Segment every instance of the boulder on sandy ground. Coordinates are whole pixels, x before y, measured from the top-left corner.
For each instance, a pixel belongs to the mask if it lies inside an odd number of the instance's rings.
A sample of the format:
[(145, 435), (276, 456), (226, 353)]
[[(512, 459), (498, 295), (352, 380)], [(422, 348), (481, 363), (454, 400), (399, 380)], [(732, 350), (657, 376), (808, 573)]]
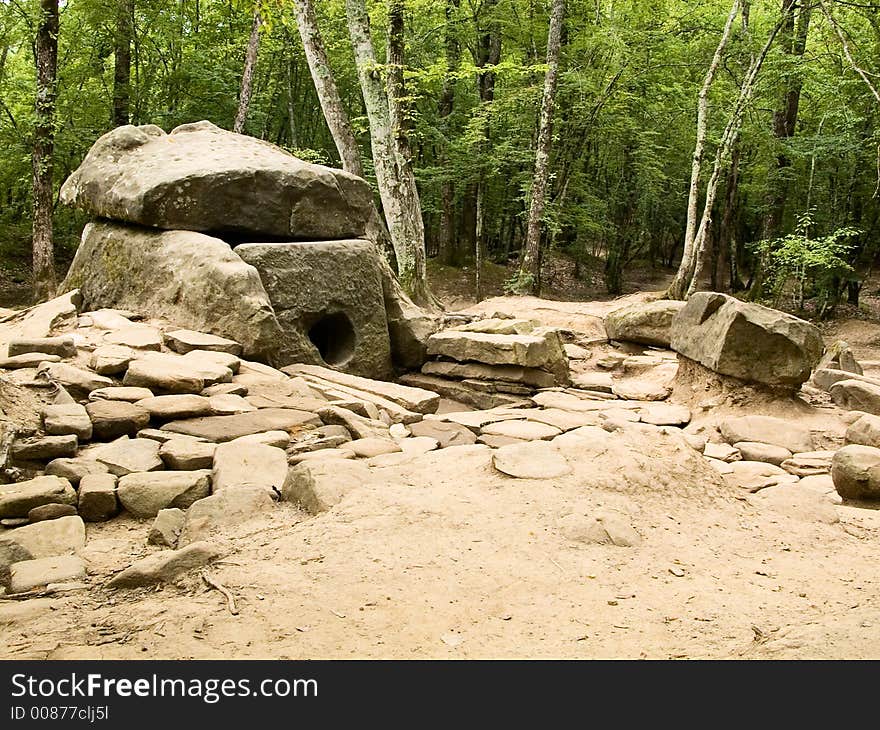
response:
[(652, 302), (636, 303), (610, 312), (603, 321), (609, 340), (634, 342), (651, 346), (669, 347), (672, 321), (675, 315), (685, 306), (684, 302), (672, 300), (661, 300)]
[(782, 447), (793, 453), (813, 451), (813, 442), (810, 430), (805, 426), (789, 420), (766, 416), (741, 416), (721, 420), (718, 425), (722, 435), (728, 443), (733, 444), (740, 442), (757, 442)]
[(798, 481), (797, 477), (774, 465), (765, 462), (743, 461), (735, 461), (730, 463), (730, 471), (723, 477), (731, 485), (752, 493), (777, 485), (794, 483)]
[(752, 504), (799, 521), (832, 525), (840, 521), (833, 504), (823, 495), (809, 489), (805, 489), (799, 484), (781, 484), (762, 489), (749, 499)]
[(94, 438), (102, 440), (111, 440), (124, 435), (133, 436), (141, 429), (145, 428), (149, 424), (150, 418), (149, 412), (138, 405), (120, 400), (99, 400), (89, 401), (85, 408), (92, 423)]
[(190, 471), (212, 468), (214, 455), (217, 445), (212, 442), (203, 441), (188, 437), (170, 438), (160, 446), (159, 455), (166, 467), (171, 470)]
[(792, 457), (792, 452), (783, 447), (773, 445), (759, 442), (740, 441), (733, 444), (733, 447), (739, 450), (744, 460), (749, 461), (765, 462), (777, 466), (781, 466), (783, 462)]
[(11, 566), (9, 590), (11, 594), (23, 593), (53, 583), (62, 583), (84, 579), (86, 575), (85, 563), (80, 557), (73, 555), (62, 555), (18, 562)]
[(76, 457), (74, 458), (61, 458), (55, 459), (48, 463), (45, 470), (47, 475), (53, 475), (67, 479), (74, 486), (79, 485), (83, 477), (89, 474), (104, 474), (108, 473), (107, 467), (99, 462), (83, 457)]
[(147, 540), (148, 544), (173, 548), (176, 547), (187, 518), (186, 512), (177, 508), (167, 508), (159, 511), (151, 526)]
[(77, 500), (76, 494), (68, 480), (55, 476), (41, 476), (27, 481), (5, 485), (0, 485), (0, 518), (26, 517), (29, 511), (35, 507), (46, 504), (56, 503), (65, 504), (76, 504)]
[(842, 408), (849, 410), (856, 410), (875, 415), (880, 415), (880, 383), (874, 383), (864, 380), (848, 379), (835, 382), (829, 389), (833, 402)]
[(92, 424), (86, 409), (81, 405), (75, 404), (50, 405), (45, 407), (42, 414), (45, 433), (52, 435), (74, 435), (81, 441), (91, 439), (93, 430)]
[(77, 516), (65, 516), (56, 519), (41, 521), (11, 530), (4, 530), (0, 535), (0, 571), (5, 571), (11, 564), (21, 561), (49, 557), (78, 552), (85, 547), (86, 536), (83, 520)]
[(294, 432), (306, 427), (321, 425), (321, 419), (315, 414), (294, 409), (278, 408), (266, 408), (255, 411), (227, 416), (213, 416), (173, 421), (164, 425), (161, 430), (198, 437), (218, 443), (232, 440), (240, 437), (264, 432), (282, 430), (289, 432)]
[(401, 452), (402, 450), (398, 443), (390, 439), (372, 437), (368, 438), (354, 440), (346, 443), (346, 448), (350, 449), (355, 453), (356, 457), (365, 458), (370, 458), (384, 454)]
[(439, 448), (439, 442), (435, 439), (428, 437), (410, 437), (401, 439), (397, 442), (401, 451), (407, 454), (420, 454), (435, 450)]
[(627, 378), (613, 381), (612, 393), (623, 400), (655, 401), (661, 401), (669, 397), (672, 389), (669, 384), (646, 378)]
[(137, 359), (130, 364), (123, 380), (126, 386), (145, 387), (157, 392), (164, 392), (170, 394), (198, 394), (208, 385), (218, 382), (229, 382), (233, 376), (232, 371), (227, 367), (216, 364), (210, 364), (193, 357), (172, 355), (163, 353), (153, 353), (149, 356)]
[(55, 355), (61, 358), (71, 358), (76, 357), (77, 351), (73, 338), (69, 336), (60, 336), (58, 337), (36, 338), (29, 339), (21, 338), (10, 340), (8, 344), (8, 356), (12, 357), (27, 354), (39, 353)]
[(565, 539), (575, 542), (591, 544), (608, 544), (620, 547), (633, 547), (641, 544), (642, 539), (638, 532), (634, 529), (628, 516), (622, 513), (612, 510), (599, 510), (585, 514), (574, 512), (560, 518), (558, 525), (560, 533)]
[(148, 473), (133, 473), (120, 478), (117, 485), (117, 495), (120, 502), (125, 509), (136, 517), (151, 517), (157, 515), (160, 510), (171, 507), (186, 509), (196, 501), (210, 495), (211, 481), (210, 473), (203, 471), (163, 471)]
[(359, 375), (376, 378), (388, 377), (391, 370), (390, 342), (384, 307), (379, 253), (374, 244), (365, 240), (336, 240), (298, 243), (250, 243), (238, 246), (234, 252), (258, 271), (282, 330), (281, 345), (275, 360), (283, 365), (298, 362), (329, 366)]
[(782, 463), (781, 467), (791, 474), (795, 475), (801, 478), (811, 476), (826, 474), (830, 473), (833, 456), (835, 452), (828, 450), (822, 450), (818, 451), (806, 452), (794, 454)]
[(218, 493), (227, 489), (241, 487), (260, 487), (270, 494), (278, 494), (285, 483), (288, 470), (287, 455), (283, 449), (258, 443), (223, 443), (217, 446), (214, 453), (212, 470), (213, 492)]
[(180, 550), (164, 550), (150, 555), (136, 562), (116, 575), (107, 584), (109, 588), (128, 588), (152, 585), (157, 583), (171, 581), (188, 571), (208, 564), (221, 555), (219, 548), (207, 542), (193, 542)]
[(727, 463), (741, 460), (743, 457), (739, 449), (728, 444), (716, 443), (707, 441), (704, 445), (702, 452), (705, 457), (709, 459)]
[(822, 336), (816, 327), (796, 317), (756, 304), (743, 302), (724, 294), (712, 292), (697, 292), (690, 297), (685, 306), (673, 319), (671, 331), (671, 347), (680, 354), (716, 372), (741, 379), (773, 386), (798, 387), (809, 378), (823, 351)]
[(457, 423), (432, 420), (425, 420), (410, 425), (411, 435), (418, 437), (429, 437), (437, 440), (441, 448), (447, 448), (453, 446), (474, 444), (476, 440), (476, 436), (472, 430), (467, 427)]
[(492, 458), (493, 466), (499, 471), (512, 477), (527, 479), (553, 479), (571, 473), (571, 469), (565, 457), (554, 445), (540, 441), (532, 441), (521, 444), (513, 444), (501, 447), (494, 452)]
[(167, 134), (155, 125), (117, 127), (97, 140), (81, 164), (62, 186), (61, 200), (96, 216), (167, 229), (256, 234), (295, 239), (320, 240), (362, 236), (371, 210), (372, 194), (366, 181), (349, 173), (305, 162), (266, 141), (225, 131), (206, 121), (181, 125)]
[(117, 477), (111, 474), (87, 474), (80, 480), (78, 499), (78, 511), (83, 520), (93, 522), (106, 521), (117, 514), (119, 510), (117, 494)]
[(835, 369), (859, 375), (863, 375), (863, 369), (856, 359), (850, 346), (845, 341), (837, 340), (827, 348), (816, 369)]
[(846, 444), (855, 444), (876, 447), (880, 447), (880, 416), (871, 414), (864, 414), (848, 426), (845, 436)]
[(33, 461), (48, 460), (63, 457), (72, 457), (76, 454), (78, 442), (77, 436), (71, 435), (37, 437), (24, 439), (16, 439), (12, 445), (9, 453), (12, 459), (24, 461)]
[(512, 318), (489, 317), (485, 319), (480, 319), (470, 322), (452, 327), (450, 329), (469, 332), (479, 332), (491, 334), (528, 334), (534, 329), (539, 326), (538, 322), (531, 320)]
[(0, 318), (0, 357), (5, 357), (8, 353), (8, 344), (11, 340), (20, 338), (29, 339), (49, 337), (53, 330), (65, 324), (75, 321), (78, 308), (83, 302), (79, 291), (73, 290), (51, 300), (13, 313)]
[(159, 470), (163, 468), (163, 463), (158, 454), (160, 446), (158, 442), (150, 439), (140, 438), (130, 439), (125, 436), (101, 447), (92, 454), (96, 460), (105, 465), (110, 473), (119, 476), (135, 473)]
[(178, 542), (181, 545), (204, 539), (216, 531), (236, 527), (257, 514), (271, 510), (274, 505), (273, 499), (263, 487), (244, 487), (240, 486), (226, 489), (199, 501), (190, 507), (186, 514), (186, 521)]
[(561, 434), (563, 429), (544, 423), (526, 420), (507, 420), (489, 424), (481, 428), (482, 435), (506, 436), (524, 441), (543, 440), (549, 440)]
[(873, 500), (880, 499), (880, 449), (868, 446), (856, 445), (848, 445), (837, 451), (832, 460), (831, 474), (835, 488), (840, 496), (845, 499), (862, 499)]
[(688, 424), (691, 419), (691, 412), (689, 408), (681, 405), (653, 403), (637, 410), (637, 412), (642, 422), (654, 425), (661, 426), (667, 425), (672, 426), (682, 426)]
[(317, 514), (327, 510), (337, 504), (351, 491), (368, 482), (371, 477), (369, 468), (361, 463), (344, 459), (328, 458), (307, 461), (299, 464), (289, 470), (287, 478), (282, 490), (283, 498), (300, 506), (311, 514)]
[(181, 326), (226, 337), (241, 343), (245, 356), (261, 359), (269, 358), (277, 347), (281, 332), (265, 290), (255, 269), (245, 263), (221, 240), (190, 231), (156, 231), (103, 221), (88, 224), (62, 288), (83, 287), (82, 296), (89, 307), (111, 306), (130, 307), (149, 316), (168, 319)]
[(318, 409), (317, 414), (322, 422), (327, 425), (343, 426), (353, 438), (361, 438), (376, 437), (383, 438), (389, 436), (388, 426), (383, 422), (365, 418), (348, 409), (331, 405)]

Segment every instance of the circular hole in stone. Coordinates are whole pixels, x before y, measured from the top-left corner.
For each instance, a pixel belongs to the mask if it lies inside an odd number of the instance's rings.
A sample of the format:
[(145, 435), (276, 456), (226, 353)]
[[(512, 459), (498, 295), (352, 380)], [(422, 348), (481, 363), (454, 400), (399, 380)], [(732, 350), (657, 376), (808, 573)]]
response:
[(346, 364), (354, 355), (356, 336), (354, 328), (348, 316), (342, 311), (322, 316), (311, 326), (308, 332), (308, 337), (318, 350), (325, 363), (332, 366), (340, 366)]

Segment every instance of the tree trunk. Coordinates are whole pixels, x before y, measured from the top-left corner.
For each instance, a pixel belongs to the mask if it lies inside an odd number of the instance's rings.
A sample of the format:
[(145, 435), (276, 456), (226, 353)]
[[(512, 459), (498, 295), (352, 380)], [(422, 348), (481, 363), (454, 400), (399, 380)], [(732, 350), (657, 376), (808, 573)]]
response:
[(389, 0), (389, 25), (387, 55), (388, 68), (387, 81), (387, 94), (392, 136), (392, 145), (402, 201), (405, 227), (412, 244), (404, 265), (399, 264), (401, 283), (416, 303), (426, 304), (432, 301), (427, 282), (425, 236), (420, 200), (413, 169), (406, 104), (406, 91), (404, 75), (405, 59), (404, 36), (404, 0)]
[(379, 71), (370, 33), (369, 20), (363, 0), (346, 0), (346, 16), (358, 71), (358, 76), (369, 122), (373, 158), (379, 190), (397, 262), (399, 280), (404, 289), (418, 303), (425, 303), (423, 297), (427, 292), (426, 280), (418, 280), (420, 270), (424, 276), (424, 265), (418, 266), (419, 252), (424, 263), (424, 232), (418, 200), (411, 168), (399, 168), (388, 97)]
[[(444, 44), (445, 50), (446, 70), (443, 86), (438, 104), (438, 115), (444, 136), (443, 145), (439, 163), (441, 168), (445, 169), (448, 163), (447, 147), (450, 134), (447, 121), (453, 110), (455, 93), (455, 84), (454, 75), (458, 67), (459, 45), (451, 26), (455, 10), (459, 6), (460, 0), (446, 0), (445, 9)], [(439, 258), (446, 265), (458, 263), (457, 250), (453, 219), (454, 215), (454, 182), (444, 175), (441, 185), (441, 203), (439, 233)]]
[[(791, 161), (784, 149), (784, 144), (795, 135), (801, 93), (803, 82), (800, 72), (795, 71), (787, 81), (781, 104), (774, 114), (773, 125), (773, 132), (779, 151), (776, 157), (776, 171), (770, 175), (770, 192), (769, 209), (764, 221), (762, 239), (774, 239), (780, 234), (786, 205), (789, 182), (786, 178), (786, 172), (791, 166)], [(808, 3), (798, 11), (795, 17), (794, 0), (783, 0), (782, 10), (785, 21), (782, 31), (785, 35), (785, 50), (793, 62), (804, 55), (810, 21), (811, 7)]]
[[(324, 117), (345, 170), (360, 177), (364, 177), (364, 169), (360, 150), (347, 112), (344, 106), (336, 84), (318, 25), (312, 0), (293, 0), (297, 24), (310, 72)], [(366, 235), (383, 253), (391, 266), (396, 269), (396, 259), (389, 232), (374, 204), (368, 221)]]
[(562, 29), (565, 12), (565, 0), (553, 0), (551, 11), (547, 50), (547, 71), (545, 79), (536, 152), (534, 174), (531, 193), (526, 239), (520, 270), (523, 289), (527, 285), (533, 294), (540, 293), (541, 223), (544, 211), (552, 136), (552, 126), (558, 74)]
[(54, 293), (57, 283), (54, 265), (53, 226), (52, 216), (54, 204), (53, 185), (53, 158), (55, 133), (54, 122), (55, 116), (59, 21), (59, 9), (58, 0), (40, 0), (40, 14), (34, 48), (36, 74), (35, 126), (32, 153), (33, 183), (33, 217), (32, 236), (34, 293), (38, 300), (48, 298)]
[(722, 34), (699, 93), (697, 116), (696, 139), (692, 160), (691, 177), (688, 198), (684, 243), (680, 265), (667, 293), (668, 298), (683, 299), (687, 290), (695, 264), (696, 250), (694, 243), (697, 227), (697, 211), (703, 159), (707, 134), (708, 94), (723, 58), (724, 52), (731, 35), (733, 25), (740, 9), (740, 0), (733, 0)]
[(694, 269), (686, 286), (686, 296), (690, 296), (699, 285), (705, 265), (709, 228), (712, 223), (713, 210), (720, 176), (728, 164), (730, 153), (738, 139), (745, 110), (752, 96), (758, 75), (777, 35), (788, 18), (784, 16), (773, 29), (760, 53), (752, 62), (742, 86), (734, 109), (729, 119), (716, 153), (712, 174), (707, 185), (703, 212), (694, 242), (695, 256)]
[(247, 47), (239, 97), (239, 104), (232, 131), (238, 133), (243, 133), (248, 114), (253, 87), (253, 80), (256, 67), (260, 38), (259, 34), (262, 23), (259, 6), (256, 6), (254, 13), (252, 27)]
[(133, 7), (133, 0), (117, 0), (117, 12), (116, 33), (114, 39), (114, 76), (112, 126), (121, 126), (129, 124), (130, 118), (130, 89), (131, 67)]

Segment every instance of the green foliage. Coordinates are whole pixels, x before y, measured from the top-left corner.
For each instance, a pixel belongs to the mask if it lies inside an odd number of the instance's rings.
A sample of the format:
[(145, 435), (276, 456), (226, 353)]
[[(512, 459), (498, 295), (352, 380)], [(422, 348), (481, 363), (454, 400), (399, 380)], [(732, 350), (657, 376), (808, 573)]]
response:
[(809, 233), (814, 224), (812, 210), (799, 217), (794, 232), (778, 239), (764, 240), (755, 243), (751, 246), (759, 258), (765, 277), (765, 290), (777, 307), (786, 294), (793, 292), (798, 306), (803, 309), (807, 296), (816, 296), (823, 304), (835, 299), (842, 284), (856, 273), (848, 261), (855, 245), (854, 239), (862, 232), (852, 227), (840, 228), (827, 235), (813, 238)]
[(533, 275), (525, 271), (517, 270), (504, 284), (504, 291), (508, 294), (519, 295), (531, 293), (534, 283), (534, 279)]

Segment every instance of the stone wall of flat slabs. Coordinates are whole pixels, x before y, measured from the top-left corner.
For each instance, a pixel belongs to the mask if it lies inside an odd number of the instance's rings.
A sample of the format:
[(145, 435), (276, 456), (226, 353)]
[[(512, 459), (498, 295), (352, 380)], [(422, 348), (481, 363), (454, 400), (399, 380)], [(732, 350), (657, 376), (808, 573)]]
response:
[(391, 372), (391, 351), (382, 285), (382, 271), (375, 246), (365, 239), (280, 243), (246, 243), (235, 247), (235, 253), (258, 271), (282, 331), (281, 345), (275, 358), (279, 366), (297, 362), (330, 366), (355, 374), (373, 378), (387, 378)]

